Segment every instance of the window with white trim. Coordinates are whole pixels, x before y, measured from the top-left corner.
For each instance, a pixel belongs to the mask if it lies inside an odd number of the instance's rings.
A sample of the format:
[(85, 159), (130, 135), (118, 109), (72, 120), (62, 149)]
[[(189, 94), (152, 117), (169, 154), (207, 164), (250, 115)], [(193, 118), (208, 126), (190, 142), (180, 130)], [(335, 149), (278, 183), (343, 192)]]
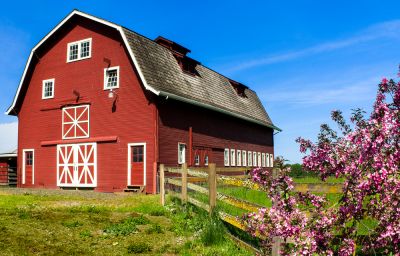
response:
[(242, 164), (242, 155), (241, 150), (237, 150), (237, 166), (241, 166)]
[(178, 143), (178, 164), (182, 164), (186, 162), (186, 144), (184, 143)]
[(248, 166), (252, 166), (253, 165), (252, 162), (252, 152), (250, 151), (248, 151), (248, 157), (247, 162), (248, 160)]
[(270, 167), (270, 158), (268, 153), (264, 154), (266, 155), (266, 167)]
[(235, 153), (236, 155), (235, 149), (231, 149), (230, 164), (231, 166), (235, 166), (236, 164), (235, 158), (236, 160)]
[(105, 68), (104, 71), (104, 90), (119, 88), (119, 66), (115, 66), (117, 67), (113, 67)]
[(229, 166), (229, 150), (227, 147), (224, 151), (224, 164), (225, 166)]
[(71, 62), (89, 58), (91, 57), (92, 40), (93, 39), (90, 38), (86, 39), (74, 42), (68, 43), (67, 48), (67, 62)]
[(207, 166), (208, 166), (209, 163), (209, 159), (208, 155), (205, 155), (204, 160), (204, 165)]
[(200, 165), (200, 157), (197, 153), (195, 156), (195, 165), (198, 166)]
[(80, 105), (78, 106), (66, 107), (62, 109), (62, 139), (89, 138), (89, 105)]
[(274, 162), (273, 154), (270, 154), (270, 167), (273, 167), (275, 165), (273, 164)]
[(243, 166), (247, 166), (247, 160), (246, 162), (247, 158), (247, 152), (244, 150), (242, 150), (242, 162)]
[(257, 152), (253, 152), (253, 167), (257, 167)]
[(54, 98), (54, 89), (55, 79), (47, 79), (42, 81), (42, 99), (47, 99)]
[(266, 167), (265, 154), (266, 153), (262, 153), (262, 167)]
[(262, 162), (261, 159), (262, 161), (261, 157), (261, 153), (259, 152), (257, 153), (258, 161), (258, 167), (261, 167), (262, 166)]

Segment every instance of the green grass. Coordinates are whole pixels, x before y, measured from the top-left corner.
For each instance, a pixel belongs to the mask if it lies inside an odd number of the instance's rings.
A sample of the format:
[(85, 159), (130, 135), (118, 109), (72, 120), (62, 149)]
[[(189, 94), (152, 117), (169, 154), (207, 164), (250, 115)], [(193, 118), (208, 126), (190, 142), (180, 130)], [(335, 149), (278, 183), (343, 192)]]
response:
[[(319, 179), (321, 178), (310, 176), (305, 176), (307, 177), (293, 178), (293, 181), (296, 183), (325, 183)], [(342, 178), (328, 177), (325, 182), (326, 183), (341, 183), (345, 180)]]
[(159, 205), (160, 196), (152, 195), (118, 195), (84, 191), (35, 190), (0, 188), (0, 255), (131, 255), (135, 254), (158, 255), (252, 255), (247, 251), (238, 247), (227, 238), (218, 243), (209, 242), (214, 239), (203, 240), (203, 234), (213, 235), (216, 231), (208, 227), (208, 215), (191, 208), (178, 205), (168, 199), (169, 205), (165, 208)]

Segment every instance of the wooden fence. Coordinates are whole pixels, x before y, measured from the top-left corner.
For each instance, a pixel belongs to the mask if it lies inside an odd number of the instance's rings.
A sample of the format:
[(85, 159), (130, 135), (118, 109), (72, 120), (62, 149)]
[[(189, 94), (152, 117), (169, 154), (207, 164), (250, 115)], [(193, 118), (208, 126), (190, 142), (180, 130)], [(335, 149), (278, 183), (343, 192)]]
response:
[(17, 185), (17, 175), (16, 168), (5, 166), (0, 166), (0, 185), (15, 186)]
[[(240, 187), (244, 187), (253, 190), (263, 191), (259, 185), (251, 181), (245, 173), (250, 169), (241, 167), (231, 168), (216, 168), (216, 164), (209, 164), (208, 168), (188, 168), (186, 164), (183, 164), (182, 167), (165, 167), (162, 163), (160, 166), (160, 184), (161, 204), (165, 206), (165, 199), (166, 191), (173, 196), (178, 197), (185, 203), (190, 203), (205, 210), (210, 213), (213, 211), (219, 201), (224, 203), (249, 212), (256, 212), (262, 207), (267, 207), (246, 200), (221, 193), (217, 191), (217, 184)], [(341, 192), (341, 184), (295, 184), (294, 191), (302, 192), (339, 193)], [(220, 218), (225, 222), (244, 231), (246, 230), (237, 217), (224, 212), (218, 212)], [(188, 189), (204, 195), (208, 196), (208, 203), (204, 203), (188, 194)], [(279, 251), (281, 240), (278, 238), (273, 238), (272, 255), (279, 255)], [(166, 186), (180, 187), (180, 194), (168, 188)], [(207, 187), (198, 185), (198, 183), (207, 183)]]

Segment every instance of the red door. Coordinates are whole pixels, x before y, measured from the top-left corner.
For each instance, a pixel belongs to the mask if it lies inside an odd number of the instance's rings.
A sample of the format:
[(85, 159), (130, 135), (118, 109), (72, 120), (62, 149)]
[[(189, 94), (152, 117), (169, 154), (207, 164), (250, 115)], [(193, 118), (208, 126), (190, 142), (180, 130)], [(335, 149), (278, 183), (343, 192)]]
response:
[(136, 145), (131, 147), (131, 178), (130, 182), (132, 186), (138, 185), (143, 186), (144, 184), (144, 145)]
[(33, 165), (34, 161), (33, 156), (33, 151), (24, 151), (24, 168), (22, 184), (33, 184)]

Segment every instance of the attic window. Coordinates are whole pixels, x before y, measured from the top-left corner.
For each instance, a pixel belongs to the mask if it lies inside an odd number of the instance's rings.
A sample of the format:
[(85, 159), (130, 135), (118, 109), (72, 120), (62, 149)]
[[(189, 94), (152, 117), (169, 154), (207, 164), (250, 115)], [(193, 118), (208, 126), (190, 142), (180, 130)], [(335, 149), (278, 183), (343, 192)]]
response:
[(176, 56), (175, 57), (180, 67), (181, 67), (182, 71), (191, 75), (198, 75), (197, 71), (196, 70), (196, 65), (200, 64), (197, 61), (185, 56), (184, 57)]
[(229, 81), (231, 85), (236, 92), (239, 96), (245, 98), (247, 97), (245, 93), (245, 90), (249, 88), (248, 87), (240, 83), (230, 79)]
[(91, 44), (92, 40), (93, 39), (90, 38), (86, 39), (74, 42), (68, 43), (67, 48), (67, 62), (71, 62), (89, 58), (91, 57)]

